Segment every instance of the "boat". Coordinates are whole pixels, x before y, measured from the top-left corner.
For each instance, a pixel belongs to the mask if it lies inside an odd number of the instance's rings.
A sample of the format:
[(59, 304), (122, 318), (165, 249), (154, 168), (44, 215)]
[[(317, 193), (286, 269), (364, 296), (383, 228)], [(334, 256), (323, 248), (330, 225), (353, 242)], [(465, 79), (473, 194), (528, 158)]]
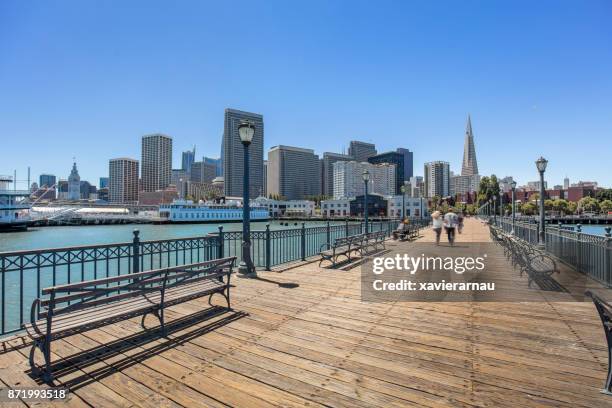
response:
[(11, 176), (4, 176), (0, 175), (0, 231), (21, 230), (26, 230), (31, 221), (30, 213), (31, 205), (29, 202), (30, 192), (27, 190), (18, 190), (15, 188), (10, 188), (10, 184), (15, 182)]
[[(219, 222), (227, 223), (230, 222), (242, 222), (243, 218), (243, 209), (239, 202), (235, 201), (229, 201), (223, 204), (207, 202), (194, 203), (192, 200), (176, 200), (171, 204), (161, 204), (159, 207), (159, 216), (162, 222), (177, 223), (196, 223)], [(250, 221), (264, 221), (269, 219), (268, 208), (256, 205), (250, 207)]]

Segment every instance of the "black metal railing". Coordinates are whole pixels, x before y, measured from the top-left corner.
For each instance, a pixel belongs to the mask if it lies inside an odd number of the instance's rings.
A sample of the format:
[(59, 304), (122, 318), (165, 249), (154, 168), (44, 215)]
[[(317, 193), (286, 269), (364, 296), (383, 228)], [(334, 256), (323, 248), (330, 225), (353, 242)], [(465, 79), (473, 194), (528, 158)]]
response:
[[(145, 241), (140, 241), (139, 232), (135, 229), (132, 241), (112, 244), (6, 252), (0, 252), (0, 336), (20, 330), (25, 318), (29, 318), (30, 306), (33, 300), (38, 297), (42, 288), (56, 285), (127, 274), (152, 269), (176, 266), (232, 256), (242, 257), (242, 231), (225, 231), (219, 226), (219, 231), (205, 236), (176, 239)], [(297, 228), (277, 230), (271, 230), (269, 224), (263, 231), (251, 231), (251, 255), (256, 267), (268, 269), (284, 263), (302, 260), (318, 254), (323, 248), (327, 248), (338, 238), (364, 233), (364, 222), (348, 222), (309, 227), (304, 224)], [(370, 221), (367, 231), (384, 231), (389, 237), (398, 224), (398, 220), (388, 220)], [(413, 219), (410, 223), (425, 226), (429, 220)]]

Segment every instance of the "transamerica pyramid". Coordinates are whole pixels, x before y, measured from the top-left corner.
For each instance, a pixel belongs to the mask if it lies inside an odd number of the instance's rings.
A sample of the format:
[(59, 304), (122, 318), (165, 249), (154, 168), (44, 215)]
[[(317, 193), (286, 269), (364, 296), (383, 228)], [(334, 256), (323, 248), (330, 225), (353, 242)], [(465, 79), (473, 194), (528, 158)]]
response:
[(470, 115), (468, 114), (465, 136), (464, 150), (461, 176), (470, 176), (478, 174), (478, 169), (473, 135)]

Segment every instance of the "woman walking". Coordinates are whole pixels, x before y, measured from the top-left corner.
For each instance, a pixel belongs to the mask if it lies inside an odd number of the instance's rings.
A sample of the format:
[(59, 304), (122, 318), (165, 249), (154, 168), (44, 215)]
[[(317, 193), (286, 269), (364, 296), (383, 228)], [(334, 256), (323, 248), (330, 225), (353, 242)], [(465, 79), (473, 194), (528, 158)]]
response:
[(439, 245), (441, 233), (443, 225), (443, 219), (441, 215), (440, 211), (434, 211), (432, 214), (432, 221), (433, 231), (435, 232), (436, 236), (436, 245)]

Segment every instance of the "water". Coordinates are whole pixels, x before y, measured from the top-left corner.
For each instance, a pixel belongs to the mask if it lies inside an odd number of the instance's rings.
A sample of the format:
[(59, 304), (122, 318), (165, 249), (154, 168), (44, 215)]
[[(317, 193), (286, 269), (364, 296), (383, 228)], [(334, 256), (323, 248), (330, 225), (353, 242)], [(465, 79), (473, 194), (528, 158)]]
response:
[[(129, 242), (133, 237), (133, 230), (137, 228), (140, 232), (140, 240), (154, 240), (184, 238), (188, 237), (203, 236), (209, 233), (218, 231), (218, 226), (223, 225), (224, 231), (242, 231), (242, 223), (236, 223), (212, 224), (160, 224), (79, 226), (41, 227), (31, 228), (26, 231), (0, 233), (0, 252), (37, 249)], [(281, 226), (279, 221), (269, 221), (271, 230), (301, 227), (301, 222), (287, 221), (290, 226)], [(252, 222), (251, 231), (264, 230), (268, 222)], [(310, 221), (305, 223), (307, 227), (327, 224), (326, 222), (318, 221)]]
[[(605, 230), (603, 229), (609, 225), (591, 225), (587, 224), (585, 225), (583, 224), (581, 228), (582, 232), (587, 234), (603, 236), (605, 235)], [(573, 227), (573, 230), (576, 231), (576, 225), (572, 224), (567, 224), (568, 227)]]

